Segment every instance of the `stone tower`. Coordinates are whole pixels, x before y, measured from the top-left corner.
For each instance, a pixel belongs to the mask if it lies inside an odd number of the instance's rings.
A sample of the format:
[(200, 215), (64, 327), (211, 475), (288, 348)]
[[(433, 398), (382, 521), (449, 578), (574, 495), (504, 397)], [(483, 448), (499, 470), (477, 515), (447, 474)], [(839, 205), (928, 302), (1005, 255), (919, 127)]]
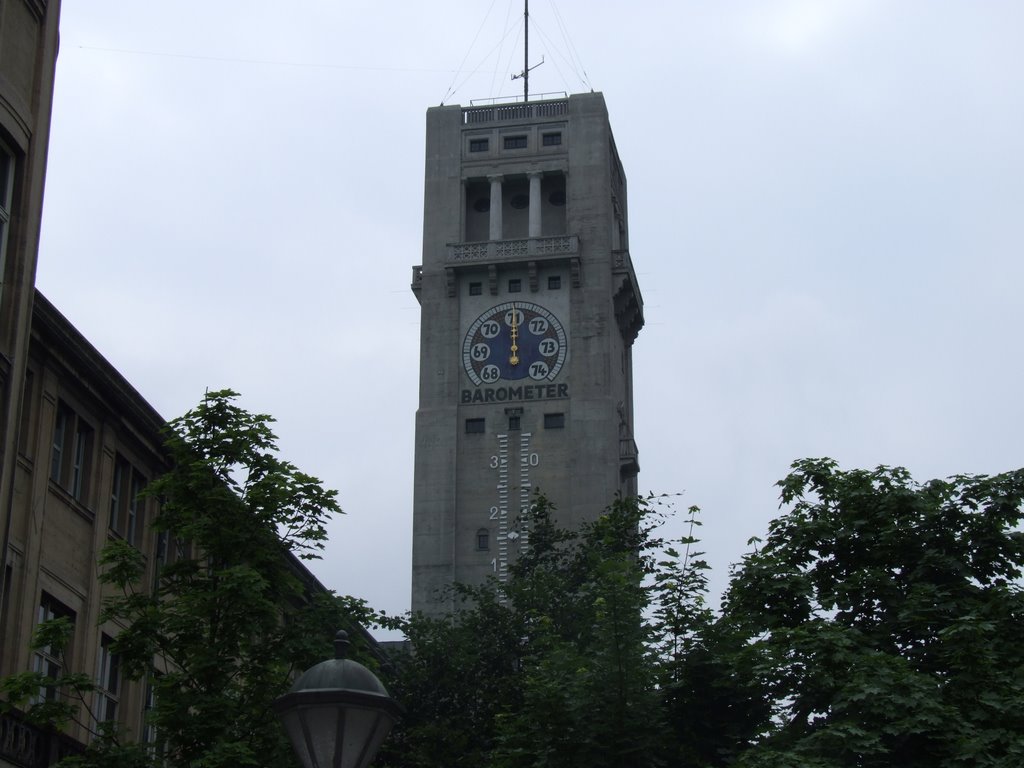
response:
[(626, 183), (601, 93), (589, 93), (561, 99), (467, 107), (443, 106), (427, 110), (423, 262), (413, 270), (413, 290), (421, 306), (419, 405), (416, 418), (412, 609), (438, 615), (454, 608), (442, 589), (453, 582), (478, 583), (489, 575), (505, 579), (509, 563), (529, 545), (530, 530), (520, 514), (539, 490), (556, 505), (555, 520), (567, 528), (598, 516), (618, 493), (635, 494), (638, 459), (633, 433), (632, 345), (643, 324), (642, 300), (629, 254)]

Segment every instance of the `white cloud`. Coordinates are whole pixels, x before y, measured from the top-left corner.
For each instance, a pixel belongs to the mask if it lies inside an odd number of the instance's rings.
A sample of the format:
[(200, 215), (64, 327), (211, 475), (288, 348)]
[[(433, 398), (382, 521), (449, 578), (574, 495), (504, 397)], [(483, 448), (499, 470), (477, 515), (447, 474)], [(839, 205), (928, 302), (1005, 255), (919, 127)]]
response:
[(878, 5), (874, 0), (786, 0), (788, 1), (757, 4), (750, 16), (745, 19), (744, 32), (752, 39), (776, 51), (793, 56), (803, 56), (812, 55), (833, 45), (843, 38), (849, 36), (872, 15)]

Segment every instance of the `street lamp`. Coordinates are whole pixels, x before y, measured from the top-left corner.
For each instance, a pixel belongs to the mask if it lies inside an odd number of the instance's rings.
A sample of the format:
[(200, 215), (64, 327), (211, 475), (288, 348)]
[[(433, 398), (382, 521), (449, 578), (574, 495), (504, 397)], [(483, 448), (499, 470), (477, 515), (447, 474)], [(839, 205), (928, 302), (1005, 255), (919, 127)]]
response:
[(311, 667), (296, 680), (289, 692), (277, 699), (273, 705), (304, 768), (366, 768), (373, 759), (385, 737), (402, 712), (400, 705), (389, 696), (384, 686), (372, 672), (358, 662), (345, 658), (349, 644), (347, 632), (339, 631), (334, 642), (336, 657)]

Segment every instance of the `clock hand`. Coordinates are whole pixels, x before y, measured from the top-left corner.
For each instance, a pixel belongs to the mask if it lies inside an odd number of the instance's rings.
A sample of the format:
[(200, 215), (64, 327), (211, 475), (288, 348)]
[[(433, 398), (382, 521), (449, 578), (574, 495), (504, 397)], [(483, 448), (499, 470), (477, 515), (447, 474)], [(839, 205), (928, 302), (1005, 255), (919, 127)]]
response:
[(516, 365), (519, 363), (518, 348), (517, 339), (518, 341), (518, 313), (513, 306), (510, 330), (510, 340), (511, 338), (509, 365)]

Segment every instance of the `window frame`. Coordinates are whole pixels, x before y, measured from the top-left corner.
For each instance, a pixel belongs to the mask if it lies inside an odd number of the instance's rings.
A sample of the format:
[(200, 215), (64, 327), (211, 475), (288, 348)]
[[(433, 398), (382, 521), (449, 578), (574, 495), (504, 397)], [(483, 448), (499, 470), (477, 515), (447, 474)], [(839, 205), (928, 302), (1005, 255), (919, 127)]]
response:
[(108, 529), (115, 534), (120, 536), (130, 545), (138, 547), (145, 518), (145, 499), (139, 496), (148, 483), (147, 478), (125, 457), (118, 452), (115, 457), (111, 487)]
[(98, 648), (96, 683), (94, 706), (94, 717), (97, 723), (117, 721), (120, 702), (120, 656), (111, 649), (115, 639), (102, 632)]
[(6, 285), (7, 253), (13, 216), (14, 202), (14, 190), (16, 179), (16, 170), (18, 157), (6, 142), (0, 141), (0, 300), (2, 300), (4, 286)]
[(141, 741), (154, 757), (158, 759), (157, 764), (162, 764), (160, 759), (163, 754), (163, 746), (160, 741), (158, 729), (150, 720), (150, 714), (157, 706), (156, 687), (156, 681), (161, 673), (155, 673), (146, 679), (143, 702)]
[[(68, 649), (55, 649), (50, 645), (33, 649), (32, 671), (58, 681), (68, 664)], [(67, 618), (74, 629), (76, 613), (48, 593), (43, 590), (37, 603), (36, 628), (44, 622), (60, 618)], [(40, 686), (38, 693), (32, 697), (31, 702), (35, 704), (54, 700), (57, 696), (60, 685)]]
[(49, 479), (60, 487), (79, 503), (86, 505), (90, 487), (95, 431), (89, 422), (83, 418), (69, 405), (63, 400), (59, 400), (55, 417), (52, 442)]

